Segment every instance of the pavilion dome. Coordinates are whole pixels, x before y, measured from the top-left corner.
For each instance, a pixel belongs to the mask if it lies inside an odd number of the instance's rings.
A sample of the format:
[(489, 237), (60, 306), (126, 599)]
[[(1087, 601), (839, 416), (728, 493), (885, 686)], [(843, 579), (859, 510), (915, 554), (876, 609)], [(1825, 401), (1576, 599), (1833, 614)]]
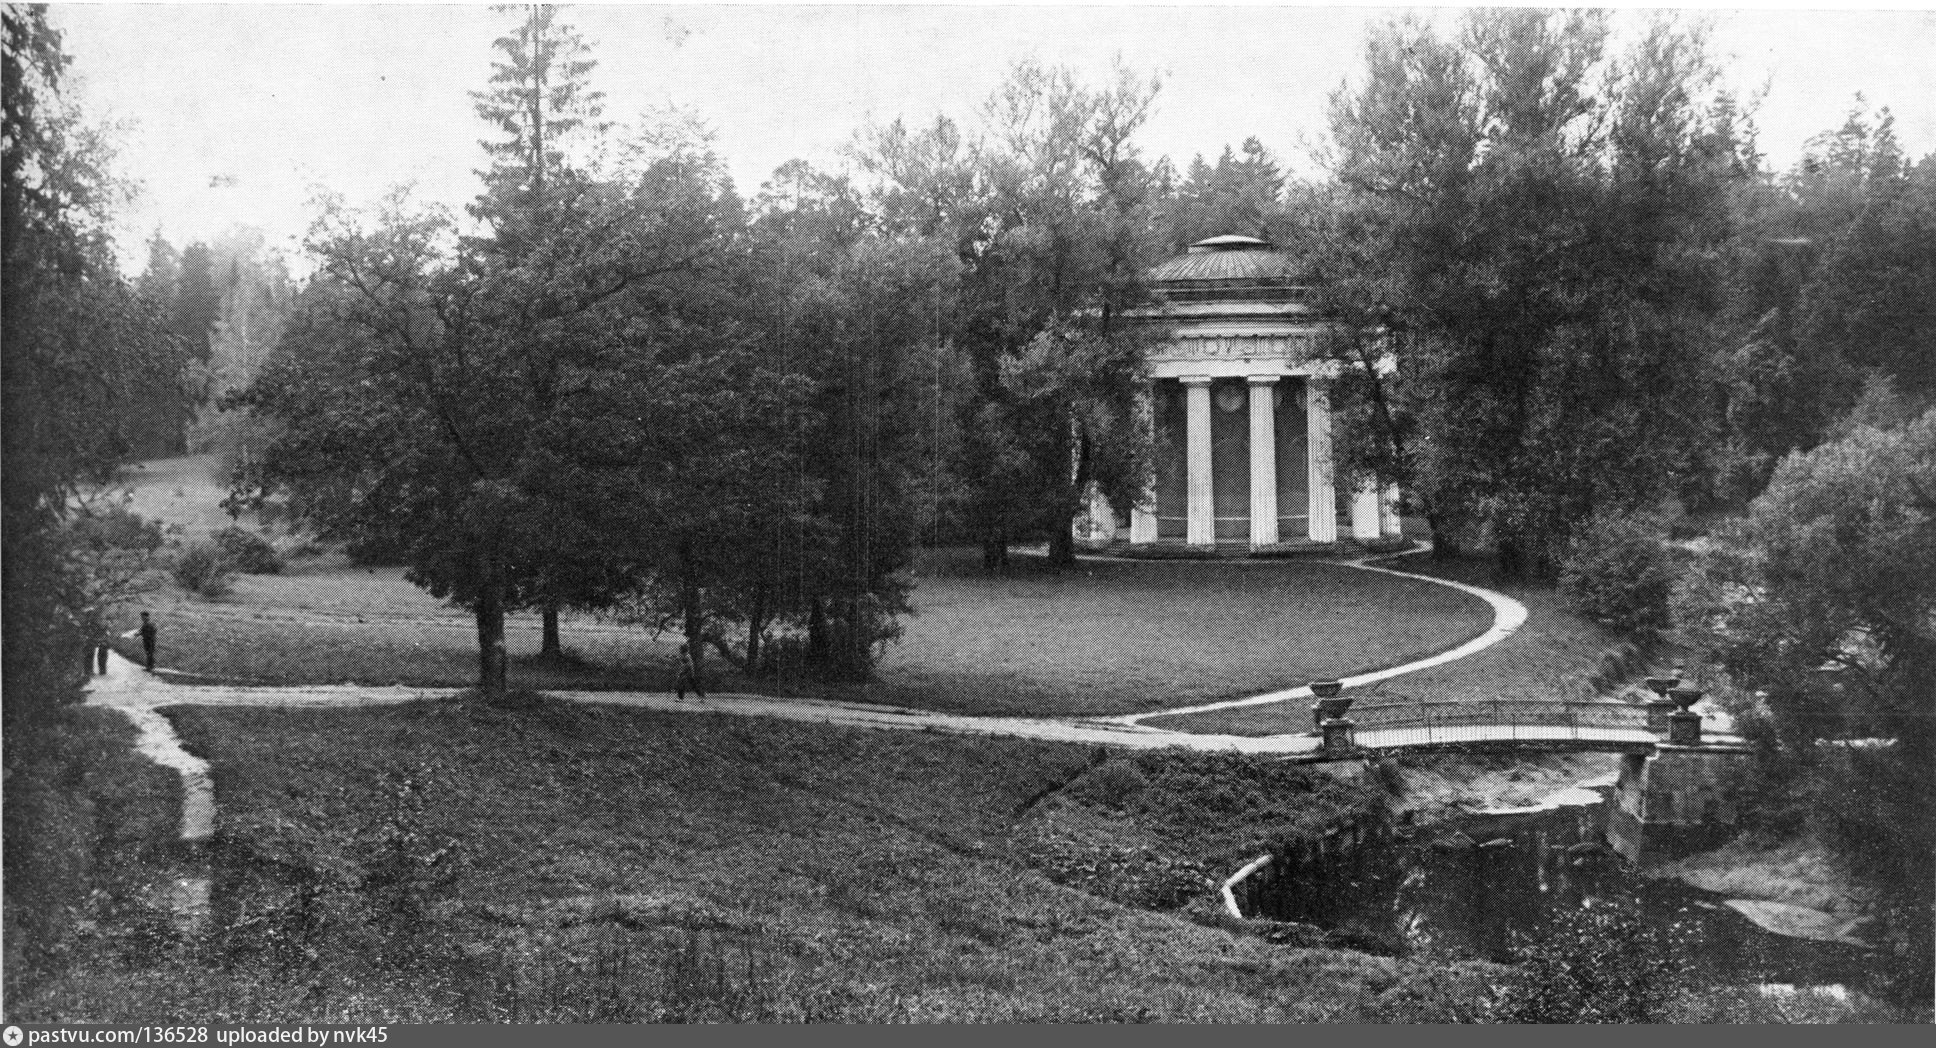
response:
[(1301, 301), (1308, 296), (1308, 282), (1298, 274), (1291, 254), (1276, 249), (1270, 242), (1249, 236), (1221, 235), (1191, 243), (1187, 251), (1156, 266), (1148, 273), (1152, 288), (1159, 298), (1172, 302), (1251, 301)]

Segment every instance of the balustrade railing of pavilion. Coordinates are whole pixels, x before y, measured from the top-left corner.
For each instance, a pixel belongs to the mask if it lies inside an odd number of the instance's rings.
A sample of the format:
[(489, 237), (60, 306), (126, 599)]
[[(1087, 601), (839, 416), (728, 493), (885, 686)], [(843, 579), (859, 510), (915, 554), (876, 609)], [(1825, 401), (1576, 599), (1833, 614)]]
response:
[(1501, 699), (1472, 701), (1426, 701), (1354, 704), (1348, 712), (1355, 744), (1372, 747), (1444, 744), (1479, 741), (1623, 741), (1616, 732), (1650, 733), (1648, 708), (1620, 703)]

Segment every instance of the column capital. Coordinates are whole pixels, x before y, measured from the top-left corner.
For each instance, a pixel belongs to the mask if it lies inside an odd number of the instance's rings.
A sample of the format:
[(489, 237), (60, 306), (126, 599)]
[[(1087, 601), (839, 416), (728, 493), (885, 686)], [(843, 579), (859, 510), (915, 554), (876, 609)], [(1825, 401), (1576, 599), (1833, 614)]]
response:
[(1247, 377), (1247, 382), (1253, 386), (1260, 385), (1269, 385), (1279, 383), (1281, 376), (1277, 375), (1251, 375)]
[(1186, 386), (1207, 386), (1211, 384), (1213, 380), (1211, 376), (1204, 375), (1202, 376), (1183, 376), (1178, 378), (1177, 381)]

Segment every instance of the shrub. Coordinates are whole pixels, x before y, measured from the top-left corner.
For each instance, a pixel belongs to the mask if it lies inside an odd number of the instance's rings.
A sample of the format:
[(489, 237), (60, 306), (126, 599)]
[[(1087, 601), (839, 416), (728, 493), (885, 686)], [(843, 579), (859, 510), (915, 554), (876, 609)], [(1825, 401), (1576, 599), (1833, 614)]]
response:
[(346, 543), (344, 551), (353, 565), (368, 567), (401, 566), (410, 563), (410, 545), (406, 538), (393, 532), (372, 531), (356, 536)]
[(223, 550), (213, 542), (204, 541), (190, 544), (176, 557), (172, 572), (176, 581), (188, 591), (210, 598), (218, 597), (228, 592), (231, 587), (233, 568)]
[(127, 601), (158, 588), (162, 581), (161, 570), (167, 562), (164, 552), (167, 532), (159, 522), (147, 520), (121, 506), (112, 506), (104, 510), (89, 506), (66, 520), (56, 536), (73, 571), (69, 577), (80, 584), (81, 592), (70, 598), (76, 606), (99, 610)]
[(694, 1023), (705, 1022), (860, 1023), (905, 1022), (918, 1017), (899, 994), (876, 984), (852, 984), (821, 972), (795, 970), (755, 940), (709, 931), (689, 918), (679, 926), (641, 941), (604, 929), (572, 942), (542, 941), (527, 949), (499, 954), (495, 971), (487, 974), (487, 989), (468, 1005), (461, 1018), (514, 1023)]
[(1561, 565), (1561, 590), (1578, 612), (1625, 634), (1648, 635), (1665, 629), (1670, 623), (1669, 601), (1673, 591), (1674, 555), (1660, 538), (1660, 528), (1653, 518), (1606, 514), (1595, 517), (1573, 540)]
[(1366, 777), (1389, 797), (1402, 797), (1406, 791), (1406, 781), (1402, 769), (1396, 759), (1369, 759), (1365, 766)]
[(386, 804), (380, 823), (360, 841), (365, 872), (360, 892), (379, 912), (405, 947), (428, 926), (433, 905), (455, 894), (461, 862), (458, 840), (434, 832), (427, 817), (426, 788), (438, 778), (435, 769), (426, 764), (406, 773), (386, 772), (382, 779)]
[(1029, 862), (1052, 881), (1125, 906), (1167, 911), (1183, 908), (1198, 898), (1215, 894), (1221, 884), (1219, 872), (1198, 859), (1178, 856), (1149, 845), (1088, 843), (1053, 835), (1029, 851)]
[(232, 526), (212, 535), (213, 539), (235, 570), (249, 574), (279, 574), (283, 568), (283, 561), (268, 541), (239, 527)]
[(1649, 923), (1630, 902), (1605, 899), (1595, 906), (1561, 915), (1549, 936), (1539, 940), (1520, 939), (1517, 944), (1518, 968), (1494, 993), (1491, 1018), (1496, 1022), (1552, 1024), (1653, 1023), (1664, 1022), (1692, 969), (1688, 956), (1688, 931), (1678, 923), (1663, 928)]
[(1069, 792), (1079, 800), (1112, 808), (1121, 808), (1141, 794), (1148, 784), (1145, 775), (1132, 763), (1121, 760), (1111, 760), (1095, 767), (1070, 785)]

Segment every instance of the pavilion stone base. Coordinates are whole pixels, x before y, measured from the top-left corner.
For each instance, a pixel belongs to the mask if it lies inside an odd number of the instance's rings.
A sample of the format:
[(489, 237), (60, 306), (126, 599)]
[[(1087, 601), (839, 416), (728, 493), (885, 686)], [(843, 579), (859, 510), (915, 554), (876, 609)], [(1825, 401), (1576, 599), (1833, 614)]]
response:
[(1087, 552), (1128, 559), (1177, 560), (1243, 559), (1288, 559), (1304, 557), (1344, 558), (1400, 552), (1413, 546), (1413, 541), (1399, 537), (1370, 541), (1360, 541), (1342, 537), (1336, 542), (1301, 541), (1256, 547), (1241, 541), (1228, 541), (1209, 546), (1193, 545), (1181, 541), (1167, 540), (1151, 543), (1133, 543), (1120, 539), (1104, 542), (1084, 541), (1076, 544)]

